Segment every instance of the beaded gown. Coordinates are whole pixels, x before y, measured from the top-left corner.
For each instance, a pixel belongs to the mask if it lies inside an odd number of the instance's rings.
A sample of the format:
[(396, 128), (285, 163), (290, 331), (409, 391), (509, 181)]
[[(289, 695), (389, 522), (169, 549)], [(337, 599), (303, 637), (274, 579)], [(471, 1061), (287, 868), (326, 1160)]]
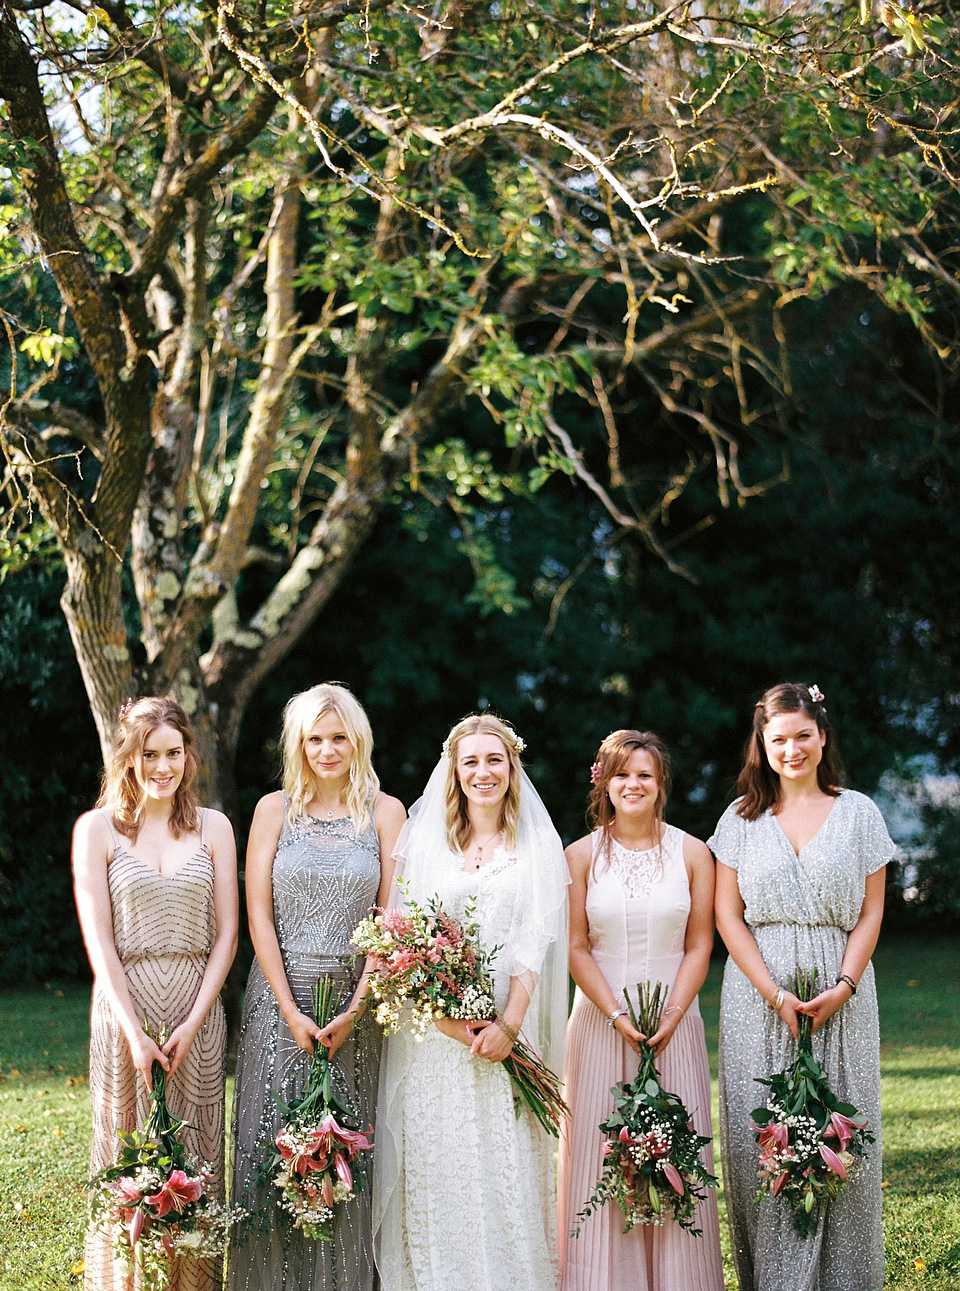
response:
[[(228, 1273), (229, 1291), (371, 1291), (374, 1284), (371, 1226), (372, 1169), (369, 1160), (356, 1159), (352, 1168), (360, 1187), (353, 1199), (336, 1209), (332, 1242), (314, 1241), (302, 1236), (281, 1217), (268, 1188), (253, 1181), (267, 1149), (282, 1125), (273, 1090), (286, 1102), (302, 1091), (312, 1057), (298, 1048), (257, 960), (248, 978), (240, 1034), (233, 1122), (235, 1149), (233, 1199), (253, 1216), (230, 1249)], [(299, 1009), (312, 1017), (311, 991), (315, 982), (326, 973), (335, 980), (334, 1013), (348, 1002), (363, 967), (349, 941), (353, 931), (375, 903), (380, 880), (379, 843), (373, 822), (359, 839), (350, 816), (329, 820), (303, 816), (292, 825), (285, 816), (272, 873), (275, 924), (287, 979)], [(364, 1130), (374, 1121), (381, 1037), (369, 1009), (354, 1027), (332, 1062), (334, 1093), (357, 1114)]]
[[(196, 997), (216, 935), (213, 861), (204, 839), (204, 826), (197, 852), (171, 875), (163, 875), (132, 853), (106, 813), (115, 842), (107, 873), (116, 948), (136, 1013), (157, 1026), (166, 1022), (171, 1030), (187, 1017)], [(217, 1197), (223, 1194), (225, 1016), (219, 999), (209, 1011), (184, 1061), (167, 1083), (167, 1099), (174, 1115), (188, 1122), (180, 1134), (188, 1152), (198, 1163), (212, 1166), (211, 1193)], [(105, 994), (95, 982), (91, 1012), (90, 1087), (93, 1112), (91, 1175), (116, 1160), (117, 1129), (131, 1132), (148, 1117), (149, 1105), (145, 1085), (133, 1066), (129, 1047)], [(109, 1236), (92, 1228), (87, 1233), (84, 1256), (84, 1291), (130, 1291), (140, 1282), (125, 1262), (114, 1258)], [(220, 1260), (182, 1259), (172, 1266), (172, 1291), (211, 1291), (220, 1285)]]
[[(624, 1234), (622, 1212), (610, 1201), (580, 1223), (580, 1237), (568, 1236), (603, 1171), (603, 1139), (598, 1126), (612, 1111), (611, 1087), (636, 1078), (639, 1057), (578, 987), (568, 1025), (564, 1091), (572, 1112), (560, 1152), (560, 1232), (565, 1244), (563, 1291), (724, 1291), (715, 1190), (711, 1188), (697, 1210), (696, 1225), (703, 1233), (697, 1238), (672, 1221), (660, 1226), (637, 1226)], [(609, 860), (598, 856), (601, 834), (596, 833), (586, 904), (591, 952), (621, 1008), (626, 985), (635, 1001), (637, 983), (660, 981), (671, 989), (683, 958), (686, 926), (691, 904), (681, 830), (665, 824), (662, 847), (635, 852), (611, 840)], [(664, 1088), (681, 1096), (699, 1135), (712, 1136), (709, 1069), (698, 1001), (694, 999), (656, 1063)], [(703, 1153), (706, 1168), (713, 1172), (712, 1148), (707, 1145)]]
[[(874, 1140), (837, 1199), (823, 1207), (816, 1235), (801, 1240), (794, 1234), (787, 1208), (768, 1194), (756, 1205), (758, 1148), (750, 1119), (751, 1111), (765, 1102), (765, 1088), (755, 1082), (789, 1066), (797, 1050), (789, 1031), (730, 958), (726, 962), (721, 1000), (719, 1063), (721, 1139), (728, 1218), (741, 1291), (881, 1291), (884, 1278), (882, 1222), (879, 1021), (873, 967), (868, 963), (855, 995), (813, 1035), (813, 1054), (825, 1066), (834, 1093), (866, 1114)], [(848, 934), (860, 916), (867, 876), (882, 868), (896, 851), (878, 809), (868, 797), (847, 789), (838, 796), (818, 833), (796, 854), (776, 817), (769, 811), (751, 823), (736, 815), (736, 802), (725, 811), (709, 844), (718, 860), (736, 870), (746, 922), (775, 981), (784, 985), (797, 968), (817, 969), (824, 988), (837, 982)]]

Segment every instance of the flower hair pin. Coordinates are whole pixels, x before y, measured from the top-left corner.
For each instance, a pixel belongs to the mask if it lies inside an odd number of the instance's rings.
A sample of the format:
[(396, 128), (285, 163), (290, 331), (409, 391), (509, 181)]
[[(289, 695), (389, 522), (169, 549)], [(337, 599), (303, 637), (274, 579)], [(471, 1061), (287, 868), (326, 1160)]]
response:
[(132, 697), (128, 697), (120, 706), (117, 719), (118, 723), (122, 722), (133, 706), (135, 701)]
[(595, 786), (599, 784), (602, 778), (602, 764), (599, 760), (592, 764), (590, 771), (590, 775), (591, 783)]
[(825, 695), (820, 689), (818, 685), (815, 683), (808, 687), (808, 692), (812, 701), (815, 703), (823, 703), (825, 699)]

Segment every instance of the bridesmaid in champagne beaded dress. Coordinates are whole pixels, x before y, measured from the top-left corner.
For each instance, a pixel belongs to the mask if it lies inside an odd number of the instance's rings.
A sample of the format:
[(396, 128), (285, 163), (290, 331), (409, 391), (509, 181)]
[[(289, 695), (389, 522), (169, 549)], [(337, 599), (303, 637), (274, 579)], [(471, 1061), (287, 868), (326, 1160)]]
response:
[[(114, 1162), (118, 1129), (130, 1132), (147, 1117), (152, 1065), (156, 1060), (168, 1071), (167, 1096), (173, 1114), (187, 1122), (181, 1134), (189, 1155), (209, 1167), (212, 1194), (223, 1197), (225, 1020), (218, 996), (235, 953), (237, 938), (236, 860), (232, 828), (222, 813), (200, 808), (191, 789), (198, 767), (189, 720), (179, 705), (167, 699), (147, 698), (124, 706), (97, 810), (81, 816), (74, 831), (73, 858), (78, 913), (95, 978), (91, 1017), (90, 1082), (93, 1116), (91, 1174)], [(85, 1291), (132, 1291), (139, 1281), (127, 1263), (115, 1257), (109, 1236), (91, 1226), (85, 1244)], [(172, 1291), (212, 1291), (220, 1286), (220, 1260), (181, 1259), (170, 1263)], [(154, 1029), (165, 1023), (172, 1031), (161, 1051), (141, 1027), (145, 1016)]]
[[(267, 795), (258, 803), (248, 843), (246, 881), (251, 933), (257, 956), (248, 979), (240, 1036), (234, 1115), (235, 1159), (232, 1197), (252, 1215), (230, 1250), (228, 1286), (236, 1291), (373, 1291), (374, 1271), (370, 1220), (372, 1172), (368, 1161), (356, 1161), (353, 1174), (362, 1181), (358, 1196), (336, 1212), (332, 1242), (308, 1240), (284, 1221), (268, 1189), (254, 1180), (267, 1148), (282, 1126), (274, 1092), (287, 1102), (304, 1088), (315, 1042), (329, 1046), (335, 1094), (359, 1116), (365, 1129), (374, 1119), (381, 1038), (371, 1015), (365, 1015), (366, 973), (358, 970), (350, 940), (353, 930), (390, 888), (393, 846), (406, 815), (399, 801), (382, 793), (371, 765), (372, 734), (365, 712), (351, 693), (339, 685), (324, 683), (292, 698), (284, 711), (283, 791)], [(334, 979), (342, 1009), (322, 1030), (311, 1016), (312, 985), (326, 973)]]
[[(697, 994), (705, 979), (713, 938), (713, 864), (706, 845), (661, 820), (669, 779), (669, 757), (657, 735), (622, 729), (605, 738), (592, 771), (591, 815), (598, 828), (566, 849), (572, 877), (570, 893), (570, 968), (578, 987), (568, 1027), (565, 1088), (572, 1115), (561, 1145), (559, 1203), (561, 1237), (565, 1240), (563, 1291), (723, 1291), (716, 1193), (710, 1188), (695, 1217), (703, 1236), (694, 1236), (670, 1220), (662, 1226), (636, 1226), (624, 1234), (622, 1212), (611, 1201), (580, 1222), (578, 1216), (594, 1189), (603, 1169), (603, 1138), (598, 1127), (612, 1111), (611, 1087), (637, 1076), (640, 1035), (631, 1024), (623, 993), (646, 981), (663, 983), (670, 991), (659, 1030), (650, 1038), (663, 1086), (681, 1097), (699, 1135), (712, 1136), (709, 1070)], [(714, 1169), (710, 1146), (703, 1149), (706, 1168)]]

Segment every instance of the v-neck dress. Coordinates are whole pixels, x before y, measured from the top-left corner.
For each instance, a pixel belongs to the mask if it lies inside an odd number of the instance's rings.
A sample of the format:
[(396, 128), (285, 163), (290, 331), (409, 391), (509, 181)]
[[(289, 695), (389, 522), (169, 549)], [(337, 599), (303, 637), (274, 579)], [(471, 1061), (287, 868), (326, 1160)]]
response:
[[(131, 852), (109, 822), (116, 843), (107, 871), (116, 948), (136, 1013), (157, 1027), (165, 1022), (171, 1031), (188, 1016), (199, 990), (216, 934), (213, 860), (202, 835), (197, 851), (171, 875), (164, 875)], [(219, 999), (209, 1011), (184, 1061), (167, 1083), (168, 1100), (173, 1114), (187, 1123), (180, 1134), (190, 1156), (210, 1168), (213, 1195), (223, 1196), (224, 1099), (226, 1024)], [(118, 1128), (129, 1133), (145, 1120), (150, 1110), (145, 1085), (135, 1070), (127, 1041), (102, 988), (95, 981), (91, 1008), (90, 1086), (93, 1114), (93, 1135), (90, 1165), (92, 1174), (116, 1160)], [(85, 1242), (84, 1291), (133, 1291), (140, 1281), (123, 1261), (114, 1258), (109, 1236), (91, 1227)], [(173, 1291), (211, 1291), (220, 1285), (220, 1261), (184, 1259), (171, 1268)]]
[[(794, 1235), (787, 1208), (768, 1194), (756, 1204), (758, 1151), (749, 1113), (765, 1102), (766, 1088), (756, 1083), (791, 1064), (797, 1051), (791, 1033), (729, 957), (725, 968), (721, 1000), (719, 1063), (720, 1129), (727, 1212), (741, 1291), (881, 1291), (884, 1275), (882, 1230), (879, 1023), (873, 968), (868, 964), (855, 994), (813, 1037), (814, 1055), (826, 1067), (833, 1091), (865, 1113), (875, 1139), (836, 1201), (823, 1207), (816, 1235), (801, 1240)], [(708, 843), (718, 860), (736, 871), (746, 922), (775, 981), (784, 985), (798, 968), (817, 969), (823, 989), (836, 983), (848, 936), (860, 916), (867, 877), (889, 862), (895, 850), (877, 806), (864, 795), (847, 789), (839, 795), (822, 827), (797, 855), (776, 817), (769, 811), (752, 823), (736, 815), (737, 802), (727, 809)]]

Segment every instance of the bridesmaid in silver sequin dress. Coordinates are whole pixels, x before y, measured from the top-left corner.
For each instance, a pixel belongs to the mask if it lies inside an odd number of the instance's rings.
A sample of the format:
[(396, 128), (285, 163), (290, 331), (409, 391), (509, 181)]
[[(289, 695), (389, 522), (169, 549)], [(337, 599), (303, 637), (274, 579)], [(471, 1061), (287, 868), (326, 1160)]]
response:
[[(871, 957), (879, 933), (884, 897), (884, 867), (895, 851), (877, 807), (862, 794), (838, 788), (841, 777), (821, 693), (816, 686), (782, 684), (767, 691), (756, 706), (752, 734), (738, 785), (742, 796), (727, 809), (709, 843), (717, 858), (716, 923), (729, 951), (722, 992), (719, 1065), (721, 1138), (727, 1210), (741, 1291), (881, 1291), (884, 1276), (881, 1198), (879, 1023)], [(795, 1058), (798, 1012), (812, 1016), (814, 1054), (826, 1067), (834, 1093), (863, 1112), (876, 1139), (837, 1199), (822, 1207), (817, 1234), (802, 1240), (795, 1236), (786, 1206), (768, 1194), (756, 1205), (758, 1150), (749, 1114), (765, 1100), (765, 1088), (755, 1082), (786, 1067)], [(785, 986), (797, 968), (818, 969), (822, 991), (805, 1006)]]
[[(367, 1125), (374, 1119), (381, 1039), (371, 1016), (363, 1013), (367, 976), (359, 970), (349, 937), (372, 905), (385, 899), (392, 875), (392, 852), (406, 813), (399, 801), (380, 792), (371, 764), (372, 735), (367, 717), (357, 700), (344, 687), (324, 683), (292, 698), (284, 711), (283, 791), (266, 795), (257, 806), (249, 838), (246, 867), (247, 906), (256, 959), (248, 979), (240, 1037), (234, 1115), (235, 1153), (233, 1199), (253, 1214), (250, 1223), (231, 1248), (228, 1275), (229, 1291), (371, 1291), (375, 1280), (370, 1217), (372, 1172), (368, 1163), (358, 1166), (363, 1185), (357, 1198), (338, 1212), (332, 1242), (311, 1241), (285, 1223), (268, 1191), (253, 1182), (267, 1148), (281, 1126), (274, 1091), (286, 1102), (303, 1089), (315, 1042), (329, 1045), (336, 1092)], [(311, 987), (326, 973), (338, 982), (341, 1011), (321, 1031), (311, 1016)]]

